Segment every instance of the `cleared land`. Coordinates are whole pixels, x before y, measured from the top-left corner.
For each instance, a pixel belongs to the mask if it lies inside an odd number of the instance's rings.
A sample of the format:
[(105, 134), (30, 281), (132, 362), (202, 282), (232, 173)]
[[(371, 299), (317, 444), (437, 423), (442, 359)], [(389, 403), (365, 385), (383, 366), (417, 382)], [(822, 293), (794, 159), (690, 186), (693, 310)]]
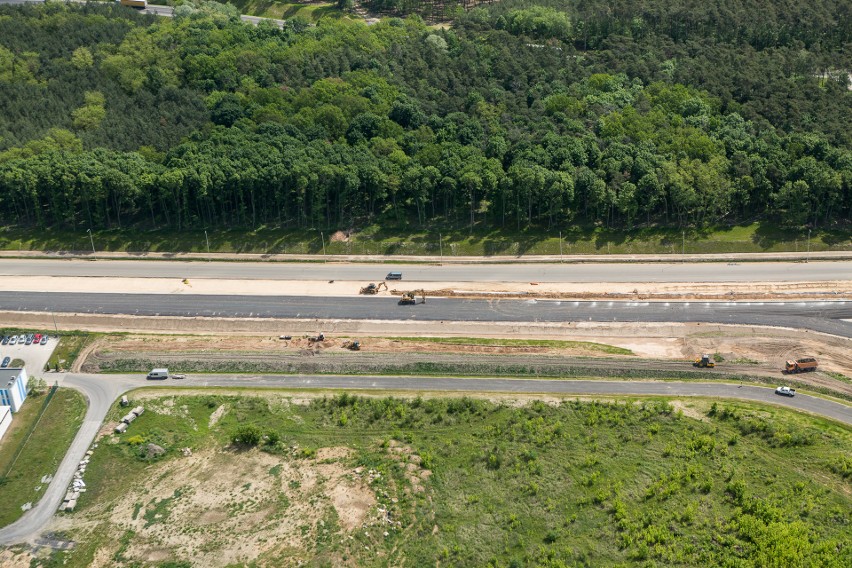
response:
[[(356, 397), (343, 394), (328, 399), (267, 391), (256, 396), (168, 396), (143, 390), (131, 396), (147, 410), (123, 436), (110, 431), (124, 409), (112, 410), (85, 477), (89, 491), (81, 497), (78, 510), (57, 519), (53, 528), (78, 543), (72, 551), (6, 551), (5, 563), (28, 563), (34, 555), (72, 567), (180, 561), (194, 567), (256, 562), (257, 566), (469, 566), (554, 563), (598, 565), (644, 565), (648, 562), (705, 566), (729, 563), (792, 565), (805, 558), (819, 566), (846, 566), (852, 559), (846, 528), (852, 508), (852, 432), (833, 423), (755, 404), (652, 400), (612, 403), (550, 400), (546, 403), (504, 400), (494, 403), (470, 398), (400, 399)], [(234, 434), (253, 425), (260, 436), (257, 448), (234, 445)], [(163, 455), (154, 456), (149, 443), (163, 448)]]
[[(313, 342), (303, 335), (284, 340), (269, 335), (115, 335), (100, 337), (86, 348), (73, 370), (85, 372), (146, 372), (152, 368), (164, 366), (175, 372), (196, 373), (398, 374), (434, 374), (478, 376), (553, 377), (579, 376), (632, 377), (722, 378), (726, 376), (749, 376), (808, 386), (852, 398), (852, 355), (848, 340), (768, 329), (727, 327), (719, 331), (702, 326), (680, 327), (678, 337), (656, 337), (646, 329), (646, 337), (636, 337), (638, 327), (626, 325), (607, 329), (607, 335), (566, 339), (512, 339), (469, 337), (379, 337), (363, 335), (328, 334), (323, 342)], [(816, 372), (785, 378), (780, 372), (786, 359), (812, 354), (829, 373)], [(713, 353), (718, 361), (714, 370), (693, 368), (691, 361), (702, 353)], [(345, 347), (351, 341), (360, 341), (361, 351), (353, 352)]]

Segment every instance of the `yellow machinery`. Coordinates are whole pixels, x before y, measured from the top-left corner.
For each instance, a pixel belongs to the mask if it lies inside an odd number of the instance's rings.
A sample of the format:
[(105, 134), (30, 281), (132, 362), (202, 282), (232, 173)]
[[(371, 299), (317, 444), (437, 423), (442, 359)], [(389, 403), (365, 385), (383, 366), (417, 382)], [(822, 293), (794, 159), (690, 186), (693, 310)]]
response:
[(693, 362), (693, 367), (706, 368), (715, 368), (715, 361), (707, 354), (703, 354), (701, 358), (697, 359)]
[(424, 289), (420, 289), (403, 293), (398, 303), (400, 305), (416, 305), (416, 295), (421, 295), (421, 303), (425, 303), (426, 294)]
[(383, 281), (376, 285), (375, 283), (371, 283), (364, 287), (360, 289), (359, 293), (363, 295), (374, 295), (381, 291), (382, 287), (386, 290), (388, 290), (387, 284)]

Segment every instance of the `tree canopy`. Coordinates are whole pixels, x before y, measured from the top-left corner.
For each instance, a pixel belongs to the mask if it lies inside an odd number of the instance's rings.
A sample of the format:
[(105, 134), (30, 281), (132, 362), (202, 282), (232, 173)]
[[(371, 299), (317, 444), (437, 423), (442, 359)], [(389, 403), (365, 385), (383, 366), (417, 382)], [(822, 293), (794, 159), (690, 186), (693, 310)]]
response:
[[(772, 3), (741, 0), (706, 5), (682, 0), (607, 4), (593, 0), (568, 9), (561, 2), (509, 0), (460, 15), (452, 29), (432, 29), (417, 17), (384, 19), (373, 27), (349, 20), (291, 21), (281, 29), (267, 22), (255, 27), (238, 21), (235, 10), (210, 3), (185, 4), (172, 18), (155, 18), (113, 5), (0, 6), (0, 219), (8, 223), (97, 227), (136, 225), (183, 228), (229, 226), (352, 227), (364, 222), (468, 225), (519, 228), (595, 223), (624, 228), (638, 224), (685, 225), (767, 219), (794, 226), (825, 226), (847, 221), (852, 213), (852, 95), (850, 91), (849, 14), (838, 1)], [(751, 8), (768, 17), (748, 17)]]

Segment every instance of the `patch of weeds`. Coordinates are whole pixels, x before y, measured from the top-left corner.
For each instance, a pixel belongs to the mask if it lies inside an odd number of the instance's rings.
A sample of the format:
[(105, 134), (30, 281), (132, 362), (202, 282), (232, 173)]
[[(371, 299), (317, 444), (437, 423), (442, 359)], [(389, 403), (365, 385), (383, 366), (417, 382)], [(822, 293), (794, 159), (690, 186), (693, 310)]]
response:
[(303, 459), (311, 459), (315, 457), (317, 452), (315, 448), (310, 448), (304, 447), (300, 448), (296, 456)]
[(841, 373), (835, 372), (827, 371), (824, 373), (828, 375), (834, 379), (846, 383), (852, 383), (852, 378), (849, 377)]
[(268, 471), (269, 475), (276, 477), (280, 475), (283, 469), (283, 464), (277, 464), (269, 469)]
[(170, 508), (174, 501), (182, 495), (182, 489), (176, 489), (172, 496), (160, 500), (154, 499), (148, 504), (153, 507), (147, 508), (143, 516), (145, 523), (144, 528), (148, 528), (154, 524), (166, 521), (171, 513)]
[(113, 560), (118, 563), (124, 561), (124, 554), (127, 550), (133, 540), (135, 536), (135, 532), (130, 530), (126, 530), (119, 539), (119, 547), (116, 551), (113, 556)]

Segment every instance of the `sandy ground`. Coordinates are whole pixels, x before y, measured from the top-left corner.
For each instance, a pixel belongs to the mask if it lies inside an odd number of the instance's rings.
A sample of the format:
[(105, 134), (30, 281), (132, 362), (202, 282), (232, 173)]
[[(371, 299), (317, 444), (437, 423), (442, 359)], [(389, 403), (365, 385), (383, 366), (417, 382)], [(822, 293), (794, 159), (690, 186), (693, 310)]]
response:
[[(296, 365), (303, 359), (320, 368), (325, 364), (330, 366), (325, 372), (333, 372), (342, 359), (348, 365), (357, 366), (360, 360), (366, 368), (399, 361), (402, 356), (407, 361), (432, 357), (443, 362), (442, 356), (460, 355), (463, 362), (474, 355), (484, 362), (507, 356), (506, 362), (563, 362), (567, 365), (581, 364), (583, 358), (605, 357), (614, 367), (639, 368), (650, 364), (667, 370), (683, 368), (692, 370), (688, 362), (703, 353), (719, 354), (723, 360), (717, 367), (718, 371), (782, 377), (780, 372), (786, 360), (807, 356), (817, 357), (821, 371), (831, 371), (852, 377), (852, 340), (837, 337), (773, 328), (690, 324), (659, 326), (649, 334), (648, 324), (599, 324), (587, 329), (567, 328), (537, 338), (584, 342), (576, 345), (555, 346), (448, 344), (395, 340), (393, 331), (379, 336), (366, 334), (326, 333), (326, 342), (313, 343), (303, 336), (294, 335), (292, 340), (281, 340), (279, 336), (218, 334), (176, 336), (137, 334), (102, 338), (87, 348), (77, 364), (84, 371), (95, 372), (100, 361), (114, 359), (143, 359), (166, 361), (177, 355), (186, 361), (207, 362), (240, 359), (276, 368), (282, 360)], [(852, 383), (840, 381), (822, 372), (796, 376), (798, 380), (829, 388), (852, 395)], [(589, 347), (586, 342), (597, 343), (630, 349), (634, 355), (611, 355)], [(351, 339), (360, 339), (361, 351), (352, 353), (343, 347)], [(422, 333), (418, 335), (446, 336), (451, 334)]]
[[(186, 338), (170, 343), (187, 351), (234, 348), (245, 353), (254, 349), (278, 350), (283, 347), (279, 335), (291, 335), (296, 338), (321, 332), (334, 339), (375, 337), (384, 338), (419, 336), (548, 339), (595, 342), (630, 349), (639, 357), (655, 359), (688, 359), (705, 352), (722, 354), (728, 362), (742, 359), (753, 360), (772, 369), (780, 369), (786, 359), (807, 356), (818, 357), (822, 369), (852, 376), (852, 340), (816, 332), (771, 327), (691, 323), (568, 322), (453, 322), (451, 326), (444, 322), (383, 321), (369, 320), (318, 320), (314, 319), (280, 320), (268, 318), (225, 318), (137, 317), (84, 314), (55, 314), (56, 324), (61, 329), (106, 332), (117, 331), (146, 334), (152, 338), (158, 335), (185, 335), (203, 336), (193, 340)], [(43, 329), (54, 322), (52, 314), (8, 312), (0, 312), (0, 325), (26, 326)], [(119, 337), (112, 337), (106, 343), (119, 342)], [(572, 355), (593, 355), (576, 352)]]
[[(825, 298), (852, 297), (852, 280), (837, 281), (765, 283), (758, 282), (740, 283), (537, 283), (502, 283), (412, 282), (389, 284), (391, 292), (381, 291), (380, 296), (416, 289), (424, 289), (428, 294), (440, 296), (508, 297), (515, 295), (577, 299), (592, 299), (621, 296), (639, 299), (660, 298), (708, 299), (767, 298), (777, 296), (787, 299), (804, 298), (814, 299)], [(241, 295), (277, 296), (282, 295), (335, 297), (357, 296), (366, 282), (200, 279), (184, 280), (168, 278), (62, 277), (2, 276), (0, 280), (0, 290), (81, 293), (105, 293)]]
[[(119, 502), (110, 504), (109, 518), (115, 529), (135, 531), (135, 538), (123, 556), (130, 561), (157, 562), (178, 558), (190, 560), (194, 566), (221, 566), (250, 562), (262, 556), (273, 557), (288, 549), (296, 552), (285, 565), (299, 565), (299, 551), (308, 551), (320, 532), (333, 530), (330, 520), (336, 518), (342, 533), (351, 532), (376, 516), (376, 498), (365, 477), (356, 475), (347, 465), (351, 452), (346, 448), (322, 448), (315, 459), (304, 460), (275, 456), (258, 451), (206, 450), (156, 466), (141, 484), (131, 488)], [(104, 561), (92, 566), (113, 566), (112, 554), (95, 554)], [(95, 518), (104, 513), (96, 509), (83, 514), (81, 519)], [(135, 514), (134, 509), (139, 502), (145, 505)], [(282, 512), (281, 502), (290, 504)]]

